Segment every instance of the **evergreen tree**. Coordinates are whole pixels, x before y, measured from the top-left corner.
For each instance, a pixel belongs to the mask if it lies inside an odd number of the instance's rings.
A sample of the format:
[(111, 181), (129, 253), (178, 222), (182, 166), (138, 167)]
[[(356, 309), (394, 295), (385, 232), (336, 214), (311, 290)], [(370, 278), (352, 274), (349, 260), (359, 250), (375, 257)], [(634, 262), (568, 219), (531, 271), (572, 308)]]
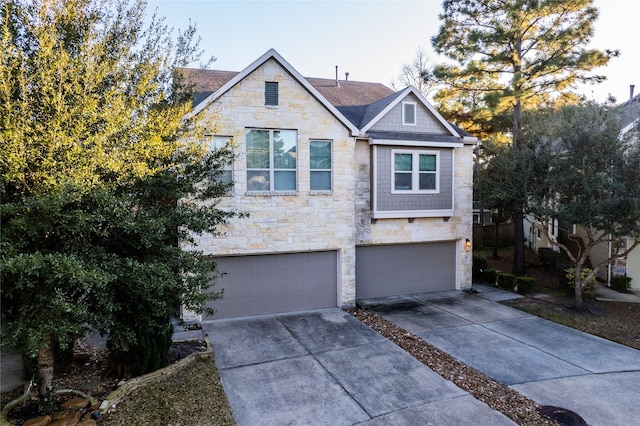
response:
[[(601, 51), (587, 48), (593, 33), (593, 24), (599, 15), (591, 0), (564, 1), (560, 0), (445, 0), (443, 4), (442, 23), (438, 34), (432, 38), (432, 44), (437, 53), (445, 54), (460, 66), (445, 65), (436, 68), (435, 74), (451, 80), (473, 81), (473, 77), (479, 77), (488, 74), (497, 82), (487, 90), (498, 95), (503, 103), (507, 102), (511, 111), (511, 130), (516, 157), (521, 146), (520, 139), (523, 105), (528, 100), (542, 94), (566, 91), (576, 82), (598, 82), (604, 80), (603, 76), (588, 74), (592, 69), (605, 65), (612, 57), (619, 55), (617, 51)], [(523, 213), (525, 206), (516, 198), (511, 202), (515, 227), (515, 240), (513, 274), (523, 275), (525, 271), (524, 253)], [(518, 176), (518, 171), (514, 169), (514, 176)]]
[(199, 251), (180, 248), (193, 242), (192, 234), (211, 232), (234, 213), (217, 210), (215, 200), (228, 189), (216, 179), (230, 156), (230, 150), (209, 151), (201, 136), (212, 131), (213, 123), (196, 125), (185, 118), (191, 107), (191, 92), (172, 76), (173, 67), (191, 64), (200, 54), (193, 26), (176, 35), (155, 17), (144, 26), (145, 5), (144, 1), (106, 0), (7, 0), (0, 4), (0, 132), (1, 260), (3, 339), (38, 362), (40, 393), (44, 407), (51, 409), (53, 347), (69, 348), (75, 339), (91, 332), (109, 333), (110, 354), (125, 373), (140, 374), (164, 363), (168, 349), (170, 320), (182, 303), (194, 310), (203, 310), (206, 302), (220, 294), (208, 291), (210, 280), (215, 277), (215, 263)]

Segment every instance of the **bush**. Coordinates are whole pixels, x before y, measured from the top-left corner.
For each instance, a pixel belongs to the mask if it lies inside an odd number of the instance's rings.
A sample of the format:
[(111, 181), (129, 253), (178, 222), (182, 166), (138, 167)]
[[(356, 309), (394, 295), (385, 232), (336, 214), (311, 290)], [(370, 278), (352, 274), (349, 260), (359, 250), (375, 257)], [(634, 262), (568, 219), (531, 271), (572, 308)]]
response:
[[(583, 283), (583, 287), (582, 291), (584, 295), (585, 294), (590, 295), (593, 291), (597, 282), (595, 275), (587, 281)], [(575, 289), (575, 268), (565, 268), (567, 283), (570, 287)], [(583, 279), (593, 271), (589, 268), (581, 268), (581, 278)]]
[(555, 268), (557, 261), (561, 254), (557, 252), (550, 248), (543, 247), (538, 249), (538, 255), (541, 265), (551, 268)]
[(496, 284), (497, 277), (497, 273), (495, 269), (489, 268), (488, 268), (484, 270), (482, 275), (484, 283), (485, 282), (494, 285)]
[(501, 273), (497, 275), (498, 286), (501, 288), (508, 289), (512, 290), (514, 288), (515, 284), (515, 275), (507, 273)]
[(530, 293), (533, 289), (535, 285), (535, 278), (526, 276), (522, 276), (520, 277), (516, 277), (516, 281), (517, 289), (518, 293), (522, 294), (526, 294)]
[(631, 285), (631, 282), (632, 278), (630, 277), (620, 275), (618, 276), (613, 276), (611, 279), (611, 288), (619, 292), (628, 292), (629, 289)]
[(486, 258), (475, 254), (473, 256), (472, 271), (472, 275), (474, 279), (482, 280), (483, 276), (483, 272), (488, 266), (488, 262)]

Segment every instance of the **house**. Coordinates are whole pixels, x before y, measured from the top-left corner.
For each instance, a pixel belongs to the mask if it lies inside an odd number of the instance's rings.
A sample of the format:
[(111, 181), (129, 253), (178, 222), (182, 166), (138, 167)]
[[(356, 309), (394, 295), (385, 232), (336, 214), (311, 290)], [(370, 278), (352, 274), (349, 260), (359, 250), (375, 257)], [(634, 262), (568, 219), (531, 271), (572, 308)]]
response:
[(210, 133), (215, 143), (232, 142), (236, 157), (228, 174), (235, 184), (230, 194), (220, 200), (220, 207), (249, 213), (249, 218), (235, 218), (219, 230), (219, 234), (198, 236), (198, 249), (215, 256), (219, 269), (227, 274), (215, 281), (215, 290), (224, 289), (224, 297), (210, 304), (216, 311), (215, 318), (222, 318), (320, 308), (353, 306), (358, 299), (468, 288), (471, 284), (472, 186), (472, 152), (477, 139), (446, 122), (413, 86), (397, 92), (377, 83), (304, 77), (272, 48), (240, 72), (180, 69), (198, 91), (192, 113), (203, 121), (211, 117), (217, 126)]

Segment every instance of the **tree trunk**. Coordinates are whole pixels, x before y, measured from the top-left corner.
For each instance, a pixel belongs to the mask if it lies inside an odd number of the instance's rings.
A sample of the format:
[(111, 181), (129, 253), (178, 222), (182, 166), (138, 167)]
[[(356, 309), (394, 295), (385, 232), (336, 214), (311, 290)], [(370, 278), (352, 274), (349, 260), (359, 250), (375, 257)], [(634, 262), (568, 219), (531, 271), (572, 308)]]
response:
[(526, 272), (525, 257), (524, 228), (522, 206), (520, 202), (514, 202), (514, 210), (513, 214), (514, 226), (514, 252), (512, 269), (512, 273), (517, 276), (524, 276)]
[(37, 359), (38, 365), (38, 383), (40, 411), (44, 413), (50, 413), (56, 410), (53, 392), (53, 381), (54, 359), (54, 346), (53, 337), (51, 334), (47, 334), (44, 338), (43, 344), (39, 347)]
[(583, 309), (583, 281), (581, 278), (581, 271), (579, 271), (577, 267), (574, 271), (575, 272), (574, 285), (575, 290), (574, 293), (575, 297), (574, 300), (574, 304), (575, 308), (579, 309)]
[(499, 231), (500, 222), (499, 220), (495, 220), (494, 225), (493, 246), (492, 254), (492, 258), (497, 259), (498, 257), (498, 251)]

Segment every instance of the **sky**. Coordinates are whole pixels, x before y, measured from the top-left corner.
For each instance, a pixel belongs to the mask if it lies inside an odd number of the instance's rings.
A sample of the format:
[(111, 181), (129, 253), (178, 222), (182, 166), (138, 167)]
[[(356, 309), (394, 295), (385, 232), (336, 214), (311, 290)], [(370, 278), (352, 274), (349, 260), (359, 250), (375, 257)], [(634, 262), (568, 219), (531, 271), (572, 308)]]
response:
[[(390, 86), (393, 79), (397, 79), (404, 64), (412, 62), (421, 47), (434, 63), (446, 62), (446, 58), (436, 55), (431, 47), (430, 38), (437, 34), (440, 25), (438, 15), (442, 12), (441, 1), (366, 0), (318, 1), (297, 0), (281, 1), (244, 1), (201, 0), (197, 1), (152, 0), (148, 1), (148, 14), (155, 12), (166, 19), (167, 26), (177, 29), (185, 29), (190, 21), (196, 24), (206, 56), (213, 56), (217, 59), (208, 68), (239, 72), (272, 47), (304, 77), (335, 78), (337, 65), (340, 80), (348, 71), (350, 80), (376, 82)], [(575, 90), (594, 101), (603, 102), (612, 94), (620, 103), (629, 99), (631, 83), (636, 85), (635, 94), (640, 93), (640, 44), (639, 40), (640, 0), (594, 0), (600, 12), (590, 48), (616, 49), (621, 52), (620, 56), (611, 60), (607, 66), (596, 69), (595, 73), (607, 76), (607, 80), (597, 85), (582, 85)]]

